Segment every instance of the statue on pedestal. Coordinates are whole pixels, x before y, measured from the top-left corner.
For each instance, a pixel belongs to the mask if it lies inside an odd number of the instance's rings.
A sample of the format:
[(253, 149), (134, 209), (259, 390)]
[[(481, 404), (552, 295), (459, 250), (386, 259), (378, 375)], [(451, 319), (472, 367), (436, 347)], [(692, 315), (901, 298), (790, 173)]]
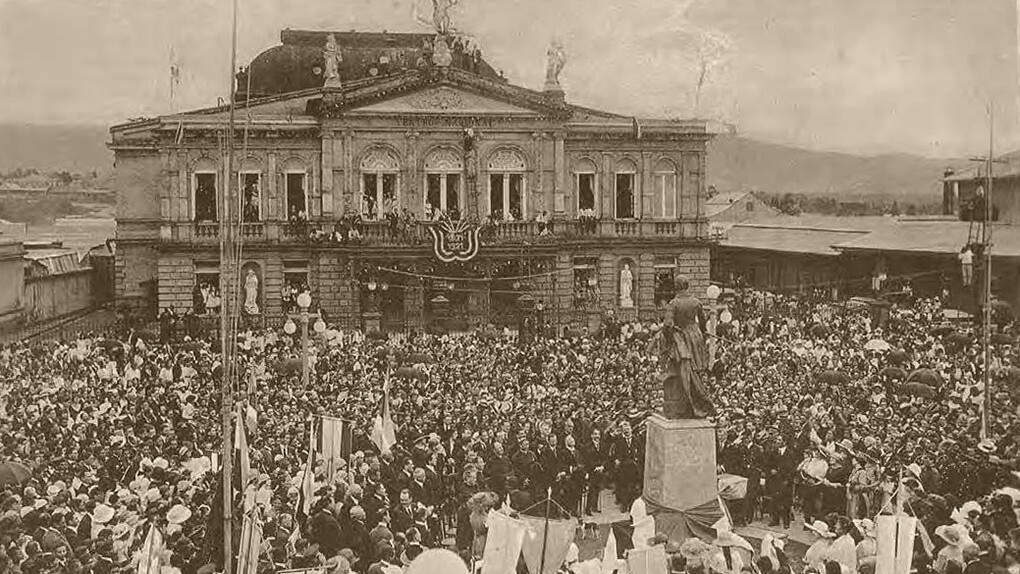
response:
[(258, 301), (259, 279), (253, 268), (248, 268), (245, 282), (245, 296), (244, 311), (250, 315), (259, 315), (259, 310)]
[(633, 275), (629, 264), (625, 263), (623, 268), (620, 273), (620, 304), (621, 308), (632, 308), (634, 305), (633, 296)]
[(329, 34), (323, 53), (324, 63), (324, 76), (325, 80), (324, 85), (328, 87), (338, 87), (341, 85), (339, 71), (339, 65), (342, 61), (342, 57), (340, 49), (333, 34)]
[(702, 314), (701, 302), (688, 292), (689, 284), (686, 278), (678, 277), (676, 281), (677, 294), (668, 305), (661, 330), (651, 343), (650, 349), (658, 355), (663, 382), (664, 398), (663, 415), (669, 420), (688, 419), (702, 419), (716, 414), (702, 379), (709, 366), (709, 354), (705, 338), (700, 326)]

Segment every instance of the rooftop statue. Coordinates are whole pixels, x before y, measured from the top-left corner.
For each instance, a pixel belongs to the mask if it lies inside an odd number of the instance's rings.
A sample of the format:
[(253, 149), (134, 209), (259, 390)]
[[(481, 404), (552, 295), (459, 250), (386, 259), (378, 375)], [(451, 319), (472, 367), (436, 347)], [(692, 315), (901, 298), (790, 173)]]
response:
[(437, 33), (441, 35), (445, 35), (449, 33), (451, 28), (451, 19), (449, 12), (452, 7), (457, 4), (458, 0), (432, 0), (433, 4), (433, 24)]
[(324, 70), (325, 84), (328, 86), (337, 86), (340, 84), (339, 65), (342, 61), (341, 51), (333, 34), (329, 34), (323, 53), (324, 63), (325, 65)]
[(559, 42), (553, 41), (550, 46), (547, 53), (546, 89), (555, 88), (559, 88), (559, 76), (566, 62), (566, 54), (562, 45)]

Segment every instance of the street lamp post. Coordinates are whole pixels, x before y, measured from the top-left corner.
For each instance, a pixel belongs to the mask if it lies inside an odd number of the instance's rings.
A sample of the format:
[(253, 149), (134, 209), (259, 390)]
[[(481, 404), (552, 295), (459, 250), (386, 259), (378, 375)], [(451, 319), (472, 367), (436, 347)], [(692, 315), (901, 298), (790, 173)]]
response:
[(289, 335), (293, 335), (297, 329), (294, 320), (295, 316), (301, 324), (302, 350), (302, 380), (305, 390), (309, 385), (309, 360), (308, 337), (308, 324), (312, 317), (316, 318), (313, 328), (315, 332), (321, 334), (326, 330), (326, 326), (321, 316), (318, 312), (310, 313), (309, 308), (311, 304), (311, 297), (307, 292), (303, 292), (297, 296), (297, 303), (300, 309), (299, 313), (289, 315), (283, 330)]

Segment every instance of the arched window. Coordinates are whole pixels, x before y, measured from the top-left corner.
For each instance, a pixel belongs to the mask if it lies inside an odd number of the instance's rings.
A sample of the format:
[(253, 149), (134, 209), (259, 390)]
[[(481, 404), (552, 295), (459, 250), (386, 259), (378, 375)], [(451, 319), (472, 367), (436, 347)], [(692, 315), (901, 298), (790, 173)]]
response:
[(193, 169), (192, 180), (191, 215), (195, 222), (211, 222), (218, 221), (218, 213), (219, 193), (217, 183), (218, 165), (212, 158), (204, 157), (196, 162)]
[(675, 164), (667, 159), (662, 159), (657, 163), (653, 177), (654, 181), (654, 195), (652, 203), (652, 215), (656, 218), (675, 218), (677, 213), (677, 177)]
[(361, 182), (361, 214), (364, 219), (373, 220), (381, 219), (385, 214), (395, 210), (399, 204), (398, 185), (399, 162), (396, 157), (391, 151), (380, 148), (375, 148), (368, 151), (362, 159), (360, 166), (362, 175)]
[(428, 219), (436, 219), (442, 212), (453, 219), (459, 219), (462, 205), (462, 177), (464, 165), (460, 155), (449, 149), (439, 148), (431, 152), (424, 161), (425, 180), (424, 199), (424, 216)]
[(615, 217), (618, 219), (629, 219), (635, 217), (636, 181), (636, 175), (637, 171), (635, 163), (628, 159), (623, 159), (617, 162), (615, 173)]
[(588, 159), (581, 159), (577, 164), (574, 171), (575, 177), (575, 189), (577, 201), (577, 212), (579, 216), (589, 216), (594, 217), (597, 212), (597, 204), (596, 179), (597, 169), (594, 163)]
[(285, 209), (284, 218), (290, 221), (306, 221), (308, 214), (308, 198), (307, 194), (308, 186), (308, 178), (307, 169), (303, 161), (297, 158), (292, 158), (284, 162), (283, 168)]
[(508, 220), (520, 220), (526, 217), (526, 197), (525, 180), (526, 164), (522, 156), (516, 151), (509, 149), (501, 149), (494, 153), (490, 158), (487, 166), (489, 174), (489, 215), (495, 219)]

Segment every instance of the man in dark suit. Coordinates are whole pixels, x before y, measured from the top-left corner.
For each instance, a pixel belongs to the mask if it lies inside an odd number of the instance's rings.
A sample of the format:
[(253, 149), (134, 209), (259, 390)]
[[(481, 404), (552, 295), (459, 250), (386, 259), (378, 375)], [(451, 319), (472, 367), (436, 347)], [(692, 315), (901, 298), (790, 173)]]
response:
[(601, 432), (597, 429), (593, 429), (589, 438), (582, 451), (582, 463), (584, 470), (588, 477), (585, 487), (587, 491), (587, 498), (584, 510), (586, 514), (593, 514), (599, 511), (599, 498), (605, 484), (607, 463), (609, 459), (609, 444), (602, 439)]
[(544, 492), (548, 487), (557, 485), (557, 478), (560, 471), (560, 466), (557, 455), (557, 439), (555, 435), (551, 433), (543, 437), (545, 441), (540, 448), (537, 457), (538, 459), (539, 471), (534, 481), (536, 489)]
[(626, 511), (639, 495), (642, 487), (641, 482), (641, 464), (639, 460), (639, 446), (633, 436), (631, 426), (625, 421), (620, 422), (621, 432), (611, 451), (611, 461), (614, 471), (615, 493), (618, 504)]
[(769, 512), (771, 520), (770, 525), (775, 526), (781, 524), (788, 529), (792, 518), (791, 513), (793, 501), (793, 483), (796, 469), (801, 459), (780, 435), (776, 440), (772, 449), (766, 456), (766, 492), (770, 499)]
[(392, 518), (391, 524), (394, 533), (404, 533), (414, 525), (415, 519), (414, 508), (411, 495), (409, 490), (405, 488), (399, 493), (399, 502), (391, 511)]
[(506, 456), (501, 442), (495, 442), (493, 445), (492, 454), (484, 468), (485, 475), (487, 484), (490, 490), (494, 491), (501, 500), (505, 497), (508, 491), (507, 486), (507, 482), (513, 471), (513, 466), (510, 460)]
[(522, 490), (529, 490), (535, 469), (536, 463), (536, 456), (530, 449), (530, 442), (522, 435), (519, 440), (519, 445), (517, 453), (513, 456), (512, 460), (514, 471), (517, 476)]
[(558, 496), (562, 505), (573, 515), (577, 516), (582, 511), (579, 507), (580, 499), (584, 481), (584, 474), (580, 454), (577, 450), (575, 440), (572, 435), (565, 435), (564, 444), (557, 457), (559, 470), (558, 475)]
[(374, 558), (373, 554), (370, 534), (365, 524), (366, 514), (364, 510), (360, 507), (353, 507), (350, 511), (351, 520), (344, 534), (347, 547), (354, 551), (357, 558), (355, 563), (351, 565), (355, 571), (364, 571), (372, 562)]
[(434, 497), (436, 493), (431, 492), (426, 482), (427, 478), (427, 471), (423, 468), (416, 468), (414, 471), (411, 484), (407, 488), (413, 502), (422, 504), (426, 506), (432, 506), (434, 503)]

